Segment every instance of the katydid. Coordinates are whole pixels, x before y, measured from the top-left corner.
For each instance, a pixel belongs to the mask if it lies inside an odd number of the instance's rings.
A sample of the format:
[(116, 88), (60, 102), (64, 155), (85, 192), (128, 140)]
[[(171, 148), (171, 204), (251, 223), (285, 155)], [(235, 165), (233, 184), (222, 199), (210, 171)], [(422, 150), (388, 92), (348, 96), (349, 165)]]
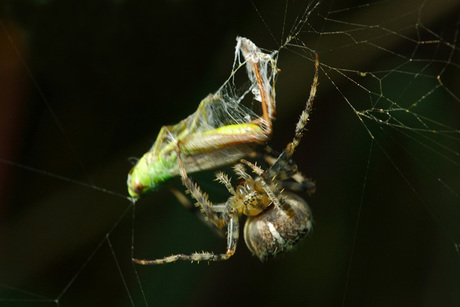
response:
[[(232, 74), (216, 93), (209, 95), (201, 101), (197, 111), (175, 125), (163, 126), (160, 131), (156, 140), (151, 149), (136, 163), (129, 173), (127, 183), (130, 196), (136, 199), (143, 194), (154, 190), (170, 179), (179, 175), (179, 171), (176, 148), (179, 147), (182, 162), (186, 171), (190, 173), (211, 169), (234, 163), (253, 152), (256, 145), (265, 143), (269, 138), (272, 132), (272, 123), (275, 113), (275, 92), (274, 88), (277, 72), (277, 51), (270, 54), (262, 52), (255, 44), (248, 39), (238, 36), (235, 51), (235, 57)], [(250, 106), (245, 106), (249, 98)], [(260, 115), (255, 109), (259, 110)]]

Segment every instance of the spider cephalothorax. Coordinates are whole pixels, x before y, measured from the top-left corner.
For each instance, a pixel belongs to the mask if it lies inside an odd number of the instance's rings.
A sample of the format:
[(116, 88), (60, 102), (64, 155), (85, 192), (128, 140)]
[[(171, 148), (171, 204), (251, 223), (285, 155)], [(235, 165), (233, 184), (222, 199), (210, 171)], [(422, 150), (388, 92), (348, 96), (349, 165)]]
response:
[[(237, 186), (235, 190), (232, 189), (227, 177), (222, 173), (218, 173), (217, 178), (228, 187), (227, 188), (232, 195), (227, 202), (229, 206), (237, 208), (238, 211), (247, 216), (253, 216), (257, 215), (267, 208), (271, 203), (271, 199), (264, 193), (259, 192), (263, 190), (263, 183), (259, 180), (255, 180), (246, 174), (243, 181)], [(236, 164), (235, 169), (236, 173), (242, 174), (244, 171), (241, 164)]]
[[(218, 173), (217, 177), (222, 183), (226, 185), (230, 193), (235, 193), (226, 203), (226, 208), (234, 208), (243, 214), (248, 216), (244, 229), (244, 236), (246, 244), (252, 253), (263, 261), (269, 257), (290, 249), (312, 229), (312, 217), (310, 209), (305, 200), (293, 193), (277, 191), (275, 183), (268, 179), (263, 179), (267, 174), (258, 167), (245, 160), (241, 161), (252, 169), (259, 176), (255, 179), (245, 172), (243, 164), (238, 164), (234, 167), (235, 171), (244, 181), (238, 185), (235, 191), (229, 185), (228, 179), (223, 173)], [(309, 184), (309, 186), (314, 186), (314, 184)]]

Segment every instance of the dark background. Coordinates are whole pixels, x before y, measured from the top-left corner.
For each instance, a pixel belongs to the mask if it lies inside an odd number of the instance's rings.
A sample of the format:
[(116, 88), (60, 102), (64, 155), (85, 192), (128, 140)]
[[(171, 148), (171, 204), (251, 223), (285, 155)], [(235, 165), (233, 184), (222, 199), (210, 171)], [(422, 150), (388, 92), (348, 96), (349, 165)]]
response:
[[(318, 52), (322, 68), (319, 90), (308, 130), (294, 157), (301, 170), (317, 182), (317, 192), (307, 199), (314, 213), (314, 231), (295, 251), (263, 264), (249, 254), (241, 239), (236, 255), (224, 263), (199, 264), (179, 263), (161, 266), (135, 267), (131, 264), (132, 208), (128, 200), (84, 185), (97, 186), (126, 196), (126, 176), (131, 166), (129, 157), (139, 157), (150, 147), (162, 125), (176, 123), (194, 111), (201, 99), (221, 86), (231, 71), (236, 35), (246, 36), (262, 47), (275, 50), (307, 3), (289, 2), (279, 1), (139, 1), (42, 1), (6, 1), (0, 4), (0, 144), (0, 306), (106, 306), (243, 305), (382, 306), (458, 306), (460, 302), (460, 204), (459, 155), (460, 104), (458, 88), (460, 58), (457, 44), (459, 7), (454, 1), (406, 1), (390, 1), (366, 5), (365, 1), (322, 1), (300, 37), (305, 46)], [(179, 252), (225, 251), (225, 243), (178, 203), (166, 188), (139, 201), (136, 205), (134, 254), (140, 258), (156, 258)], [(313, 74), (312, 53), (291, 47), (280, 53), (279, 64), (281, 71), (277, 84), (277, 114), (272, 143), (279, 150), (290, 140), (309, 90)], [(387, 110), (393, 108), (391, 124), (403, 122), (402, 129), (364, 118), (362, 123), (352, 108), (358, 111), (369, 109), (371, 105)], [(194, 176), (213, 199), (220, 194), (210, 172)], [(396, 111), (398, 106), (410, 109), (409, 113)], [(416, 41), (435, 41), (439, 43), (420, 44)], [(388, 115), (375, 113), (384, 122)], [(428, 134), (415, 128), (437, 131)]]

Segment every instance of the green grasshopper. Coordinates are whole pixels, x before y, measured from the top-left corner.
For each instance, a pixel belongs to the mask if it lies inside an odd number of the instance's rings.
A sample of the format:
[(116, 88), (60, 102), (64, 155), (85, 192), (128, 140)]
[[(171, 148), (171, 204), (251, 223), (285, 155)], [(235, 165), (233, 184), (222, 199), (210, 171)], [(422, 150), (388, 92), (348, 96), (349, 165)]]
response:
[[(185, 169), (189, 173), (211, 169), (234, 163), (253, 152), (256, 145), (265, 143), (269, 138), (272, 132), (272, 122), (274, 118), (276, 106), (274, 85), (278, 71), (276, 64), (277, 51), (270, 54), (264, 53), (250, 40), (242, 37), (237, 37), (237, 44), (235, 50), (235, 59), (232, 74), (216, 93), (209, 95), (203, 99), (195, 112), (177, 124), (162, 127), (155, 142), (152, 147), (136, 164), (129, 173), (127, 182), (129, 194), (134, 200), (146, 193), (154, 190), (172, 178), (179, 175), (179, 168), (177, 160), (177, 147), (179, 147), (182, 163)], [(252, 96), (251, 103), (260, 102), (261, 115), (243, 103)], [(236, 85), (242, 77), (243, 81), (241, 87)]]

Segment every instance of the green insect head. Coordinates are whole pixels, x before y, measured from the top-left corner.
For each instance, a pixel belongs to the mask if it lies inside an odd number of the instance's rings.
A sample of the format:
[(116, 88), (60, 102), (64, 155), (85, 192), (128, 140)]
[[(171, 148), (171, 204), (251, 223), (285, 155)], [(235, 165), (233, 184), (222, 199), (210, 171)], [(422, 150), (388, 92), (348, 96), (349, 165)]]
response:
[(141, 196), (147, 193), (155, 190), (161, 186), (173, 176), (167, 171), (172, 169), (172, 163), (158, 157), (153, 156), (152, 152), (147, 152), (129, 172), (127, 180), (128, 191), (130, 196), (136, 201)]

